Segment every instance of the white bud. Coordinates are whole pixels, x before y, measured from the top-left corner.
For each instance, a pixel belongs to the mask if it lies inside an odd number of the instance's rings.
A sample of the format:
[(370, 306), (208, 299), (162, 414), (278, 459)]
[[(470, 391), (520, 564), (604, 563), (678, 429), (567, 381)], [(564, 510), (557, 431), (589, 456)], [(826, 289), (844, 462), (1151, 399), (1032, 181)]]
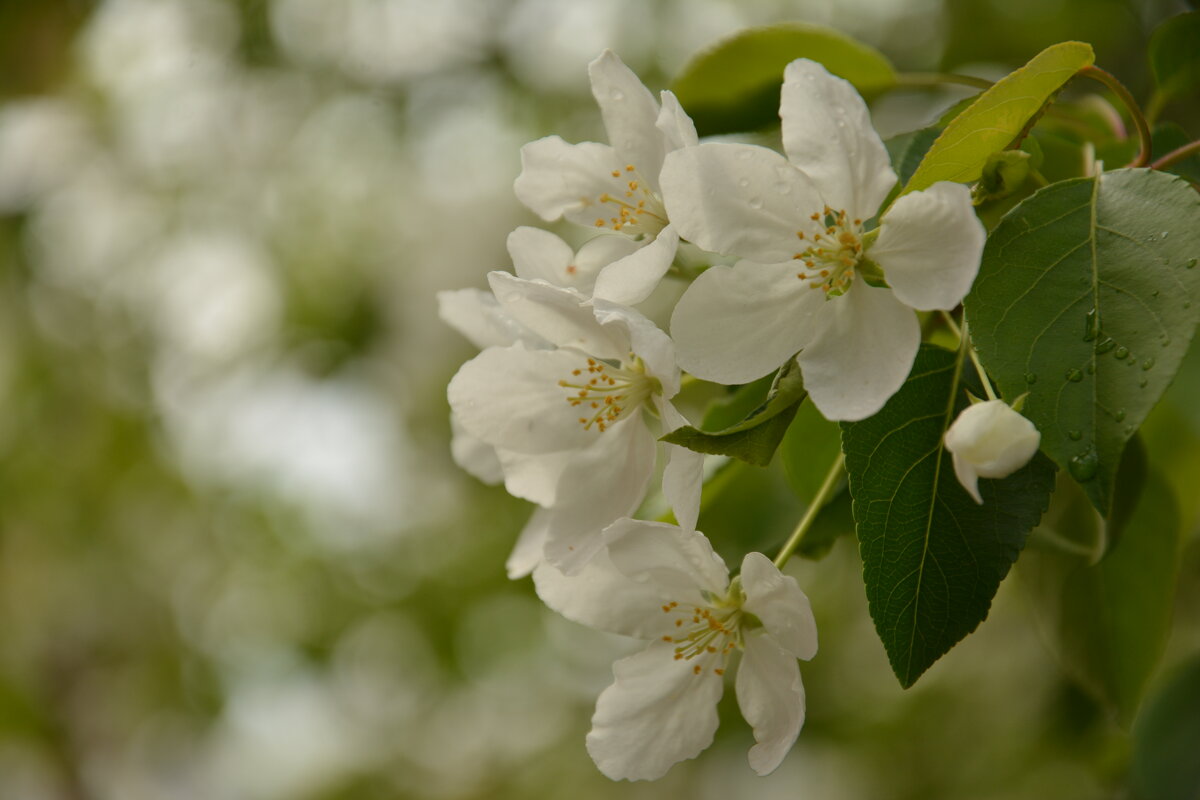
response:
[(1006, 477), (1027, 464), (1039, 448), (1040, 434), (1031, 422), (1001, 400), (992, 400), (975, 404), (963, 410), (945, 434), (945, 446), (952, 453), (955, 472), (960, 483), (979, 504), (983, 502), (978, 490), (978, 478), (1001, 478)]

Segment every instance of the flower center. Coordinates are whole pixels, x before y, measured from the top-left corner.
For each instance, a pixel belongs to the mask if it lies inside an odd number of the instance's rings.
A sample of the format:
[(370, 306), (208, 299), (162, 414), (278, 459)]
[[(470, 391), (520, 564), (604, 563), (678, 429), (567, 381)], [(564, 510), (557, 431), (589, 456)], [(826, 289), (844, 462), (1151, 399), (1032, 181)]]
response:
[(647, 374), (642, 360), (631, 353), (628, 361), (619, 365), (591, 358), (587, 358), (587, 366), (572, 370), (572, 380), (560, 380), (558, 385), (570, 391), (565, 399), (571, 407), (582, 409), (585, 415), (577, 420), (587, 431), (594, 427), (601, 433), (614, 423), (630, 415), (642, 406), (653, 393), (659, 390), (659, 382)]
[(723, 602), (714, 607), (698, 606), (682, 606), (673, 601), (661, 606), (664, 613), (675, 617), (674, 624), (679, 633), (663, 635), (662, 640), (675, 644), (674, 660), (695, 660), (692, 673), (700, 675), (710, 667), (715, 675), (723, 675), (729, 654), (735, 649), (741, 649), (743, 641), (740, 604)]
[(614, 170), (611, 174), (613, 178), (623, 182), (621, 188), (611, 193), (603, 193), (596, 200), (603, 215), (597, 217), (594, 224), (599, 228), (607, 228), (632, 236), (644, 234), (654, 237), (668, 224), (665, 207), (660, 197), (650, 189), (638, 174), (634, 165), (628, 164), (624, 171)]
[(797, 279), (808, 282), (811, 288), (820, 289), (830, 296), (837, 296), (845, 293), (854, 279), (855, 268), (859, 263), (863, 252), (861, 219), (850, 219), (846, 211), (833, 209), (826, 205), (821, 213), (811, 214), (811, 220), (824, 223), (824, 232), (809, 236), (803, 231), (796, 232), (799, 240), (812, 242), (804, 251), (794, 254), (793, 259), (803, 262), (805, 270), (797, 273)]

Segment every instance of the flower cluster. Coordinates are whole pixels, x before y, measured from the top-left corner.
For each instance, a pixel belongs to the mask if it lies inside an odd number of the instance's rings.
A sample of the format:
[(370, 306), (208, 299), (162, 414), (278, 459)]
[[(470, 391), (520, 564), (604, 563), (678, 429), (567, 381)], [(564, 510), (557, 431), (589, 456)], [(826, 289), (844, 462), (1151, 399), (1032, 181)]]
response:
[[(615, 663), (613, 684), (600, 695), (587, 745), (601, 771), (613, 778), (652, 779), (708, 746), (717, 725), (716, 705), (730, 660), (740, 661), (736, 681), (738, 704), (755, 732), (749, 763), (762, 775), (777, 767), (801, 730), (806, 704), (797, 661), (816, 654), (816, 628), (808, 600), (792, 578), (760, 552), (747, 555), (734, 579), (697, 526), (704, 456), (655, 440), (688, 422), (673, 404), (683, 371), (722, 385), (748, 383), (796, 359), (812, 401), (829, 420), (860, 420), (877, 412), (907, 378), (921, 338), (916, 311), (955, 309), (975, 279), (985, 235), (965, 186), (944, 182), (887, 202), (898, 180), (864, 102), (851, 85), (810, 60), (796, 60), (785, 71), (781, 109), (784, 156), (758, 145), (699, 141), (694, 125), (670, 91), (656, 99), (614, 54), (605, 51), (588, 69), (610, 143), (570, 143), (551, 135), (523, 147), (517, 197), (547, 222), (565, 219), (597, 234), (576, 251), (551, 232), (519, 227), (507, 240), (515, 272), (491, 272), (490, 293), (468, 289), (440, 294), (441, 316), (482, 349), (449, 383), (456, 461), (466, 470), (538, 505), (508, 562), (510, 577), (533, 576), (539, 595), (550, 607), (577, 622), (650, 641), (645, 650)], [(634, 307), (650, 296), (675, 262), (682, 241), (732, 265), (711, 266), (694, 279), (675, 307), (668, 335)], [(679, 526), (633, 520), (657, 475)], [(999, 474), (983, 465), (957, 472), (976, 499), (975, 478)], [(969, 451), (947, 436), (957, 467)]]

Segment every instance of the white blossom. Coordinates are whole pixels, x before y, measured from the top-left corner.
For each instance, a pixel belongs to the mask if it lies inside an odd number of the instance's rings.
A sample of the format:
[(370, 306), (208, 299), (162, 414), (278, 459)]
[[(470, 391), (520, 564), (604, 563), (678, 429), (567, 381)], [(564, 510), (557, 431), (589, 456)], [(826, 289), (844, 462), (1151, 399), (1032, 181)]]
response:
[[(508, 492), (543, 506), (527, 526), (517, 550), (529, 557), (509, 562), (510, 574), (520, 574), (533, 567), (541, 543), (545, 556), (567, 572), (579, 569), (600, 546), (600, 531), (615, 519), (633, 514), (644, 498), (654, 473), (657, 437), (687, 422), (669, 401), (679, 391), (680, 377), (671, 340), (645, 317), (628, 308), (601, 300), (589, 300), (577, 291), (494, 271), (488, 276), (499, 308), (506, 316), (547, 343), (536, 348), (523, 341), (488, 348), (463, 366), (449, 384), (448, 395), (454, 417), (465, 433), (494, 449)], [(662, 489), (680, 521), (693, 527), (698, 513), (703, 456), (670, 444)]]
[(867, 106), (851, 85), (810, 60), (800, 59), (786, 67), (781, 108), (785, 157), (763, 147), (728, 143), (707, 143), (668, 154), (661, 177), (666, 208), (680, 235), (706, 249), (746, 259), (731, 267), (715, 266), (701, 275), (681, 298), (670, 324), (683, 368), (699, 377), (727, 384), (751, 382), (797, 355), (808, 391), (823, 415), (832, 420), (858, 420), (876, 413), (907, 377), (921, 338), (914, 310), (953, 309), (969, 289), (979, 268), (985, 230), (974, 215), (967, 187), (945, 182), (900, 197), (881, 215), (877, 232), (868, 226), (897, 180), (882, 142), (871, 126)]
[(1040, 434), (1032, 422), (1003, 401), (996, 399), (972, 404), (963, 410), (945, 433), (944, 444), (952, 455), (954, 470), (959, 482), (978, 504), (984, 503), (978, 488), (978, 478), (1004, 478), (1026, 465), (1038, 450), (1040, 443)]
[(723, 692), (725, 670), (735, 652), (742, 652), (735, 686), (739, 706), (757, 741), (748, 754), (751, 767), (762, 776), (780, 765), (798, 735), (805, 716), (805, 697), (797, 660), (813, 658), (817, 648), (816, 627), (809, 602), (792, 577), (783, 575), (761, 552), (745, 555), (739, 577), (730, 582), (727, 568), (702, 533), (664, 524), (622, 519), (605, 529), (605, 546), (577, 576), (566, 576), (549, 564), (540, 564), (533, 574), (540, 598), (566, 617), (598, 629), (648, 640), (645, 650), (614, 663), (614, 682), (599, 696), (586, 746), (600, 770), (612, 779), (657, 779), (676, 762), (696, 756), (710, 744), (718, 724), (716, 705)]
[(695, 127), (670, 91), (661, 92), (661, 105), (630, 70), (608, 49), (589, 65), (592, 92), (599, 106), (611, 145), (589, 142), (571, 144), (554, 135), (527, 144), (521, 151), (522, 170), (513, 187), (518, 198), (547, 222), (562, 218), (596, 229), (616, 232), (638, 240), (639, 249), (611, 263), (595, 278), (594, 295), (599, 298), (627, 305), (638, 303), (649, 295), (673, 262), (679, 238), (669, 220), (662, 199), (659, 176), (666, 153), (697, 144)]

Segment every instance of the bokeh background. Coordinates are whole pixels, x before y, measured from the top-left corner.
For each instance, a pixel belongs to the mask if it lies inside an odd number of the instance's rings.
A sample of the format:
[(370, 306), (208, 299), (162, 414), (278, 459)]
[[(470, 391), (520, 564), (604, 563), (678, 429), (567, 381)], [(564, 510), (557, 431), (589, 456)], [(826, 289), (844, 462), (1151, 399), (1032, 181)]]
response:
[[(435, 290), (484, 285), (487, 270), (507, 267), (506, 233), (536, 220), (511, 195), (522, 143), (553, 132), (573, 142), (604, 136), (586, 82), (586, 62), (610, 46), (656, 90), (697, 50), (742, 27), (785, 19), (826, 23), (881, 49), (904, 71), (951, 69), (996, 78), (1053, 42), (1077, 38), (1094, 44), (1098, 62), (1147, 97), (1146, 39), (1156, 23), (1184, 7), (1168, 0), (114, 0), (0, 0), (0, 798), (7, 800), (384, 800), (388, 798), (1077, 798), (1128, 797), (1129, 734), (1066, 676), (1035, 625), (1019, 573), (1003, 585), (990, 619), (908, 691), (899, 690), (867, 616), (854, 540), (845, 536), (821, 562), (794, 560), (790, 568), (814, 601), (822, 638), (820, 655), (804, 668), (810, 716), (794, 752), (771, 778), (757, 779), (744, 762), (751, 738), (728, 696), (716, 745), (657, 784), (613, 784), (596, 772), (582, 747), (594, 699), (629, 644), (568, 623), (540, 606), (528, 581), (508, 582), (502, 564), (529, 507), (462, 474), (450, 460), (445, 384), (472, 348), (436, 318)], [(1182, 495), (1186, 523), (1180, 592), (1162, 674), (1200, 649), (1197, 514), (1200, 360), (1196, 353), (1146, 428), (1151, 451)], [(779, 473), (747, 469), (702, 523), (730, 548), (782, 541), (801, 510)], [(874, 109), (884, 135), (918, 127), (963, 93), (909, 93), (885, 97)]]

